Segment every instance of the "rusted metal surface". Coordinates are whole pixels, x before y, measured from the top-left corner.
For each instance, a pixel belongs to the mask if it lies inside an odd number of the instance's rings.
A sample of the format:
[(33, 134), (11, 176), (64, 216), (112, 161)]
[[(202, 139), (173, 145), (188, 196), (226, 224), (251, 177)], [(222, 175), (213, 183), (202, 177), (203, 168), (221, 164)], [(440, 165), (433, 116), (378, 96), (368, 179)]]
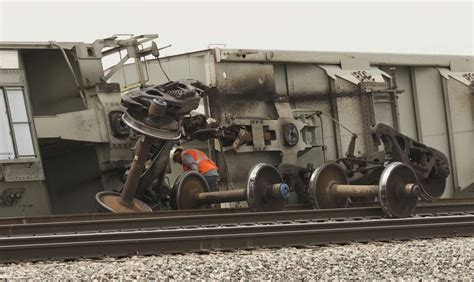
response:
[(149, 152), (152, 144), (152, 138), (147, 136), (142, 136), (138, 144), (138, 148), (136, 150), (125, 184), (121, 193), (121, 203), (125, 205), (131, 205), (136, 193), (140, 180), (140, 176), (144, 170), (145, 162), (147, 161)]
[(233, 190), (224, 191), (210, 192), (198, 193), (195, 198), (197, 205), (205, 205), (221, 203), (230, 202), (235, 202), (246, 201), (247, 197), (247, 189), (235, 189)]
[(133, 197), (128, 204), (123, 204), (121, 201), (121, 194), (117, 192), (103, 191), (97, 194), (95, 199), (100, 206), (101, 211), (119, 213), (132, 213), (151, 212), (152, 210), (150, 207), (141, 201)]
[(334, 184), (332, 187), (331, 192), (337, 197), (354, 197), (375, 198), (378, 194), (378, 185), (354, 185)]

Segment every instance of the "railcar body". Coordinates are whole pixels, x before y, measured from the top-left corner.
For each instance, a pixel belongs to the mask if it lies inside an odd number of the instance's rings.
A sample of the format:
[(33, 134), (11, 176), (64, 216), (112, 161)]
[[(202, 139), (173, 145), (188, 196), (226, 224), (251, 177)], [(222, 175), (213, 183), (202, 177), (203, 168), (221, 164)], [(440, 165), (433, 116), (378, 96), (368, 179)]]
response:
[[(92, 43), (20, 42), (1, 42), (0, 50), (0, 216), (15, 216), (91, 212), (96, 211), (95, 194), (105, 190), (121, 190), (123, 177), (133, 157), (131, 151), (139, 137), (123, 124), (121, 118), (125, 110), (121, 102), (122, 94), (131, 89), (165, 83), (169, 79), (191, 78), (202, 82), (210, 91), (201, 99), (200, 111), (220, 125), (243, 129), (230, 139), (196, 138), (184, 146), (205, 149), (222, 169), (220, 190), (230, 190), (246, 186), (248, 172), (256, 163), (267, 163), (290, 175), (308, 172), (328, 161), (347, 157), (371, 160), (384, 158), (376, 156), (384, 146), (374, 141), (372, 127), (376, 122), (389, 125), (412, 140), (437, 149), (446, 156), (451, 172), (443, 185), (443, 197), (450, 197), (455, 190), (471, 189), (474, 184), (474, 155), (471, 150), (474, 139), (474, 70), (472, 57), (455, 56), (283, 51), (264, 50), (212, 49), (156, 59), (149, 58), (158, 51), (151, 47), (145, 48), (141, 45), (156, 38), (155, 34), (123, 39), (115, 37), (97, 40)], [(180, 168), (172, 165), (162, 182), (172, 184), (181, 172)], [(112, 54), (121, 54), (118, 64), (104, 71), (103, 59)], [(296, 195), (292, 193), (289, 201), (296, 201)]]

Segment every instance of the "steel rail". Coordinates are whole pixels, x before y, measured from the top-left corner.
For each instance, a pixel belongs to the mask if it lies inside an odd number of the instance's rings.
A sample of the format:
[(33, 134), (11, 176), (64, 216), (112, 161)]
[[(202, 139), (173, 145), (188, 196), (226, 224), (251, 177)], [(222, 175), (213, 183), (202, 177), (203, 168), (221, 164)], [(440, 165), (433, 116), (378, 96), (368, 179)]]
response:
[[(198, 215), (146, 217), (131, 218), (128, 214), (121, 218), (116, 218), (110, 219), (106, 216), (101, 220), (91, 220), (53, 222), (49, 222), (14, 224), (6, 224), (0, 225), (0, 236), (12, 236), (32, 234), (49, 234), (71, 232), (84, 232), (118, 230), (174, 227), (193, 226), (216, 225), (233, 224), (237, 223), (244, 224), (248, 224), (262, 222), (272, 222), (276, 221), (280, 222), (300, 220), (322, 220), (337, 219), (342, 220), (348, 218), (356, 219), (369, 218), (379, 218), (385, 215), (380, 207), (364, 207), (362, 208), (332, 209), (320, 210), (300, 210), (269, 212), (262, 212), (256, 213), (246, 212), (223, 214), (208, 214)], [(465, 213), (474, 212), (474, 203), (443, 204), (420, 205), (417, 210), (418, 215), (449, 213)]]
[[(247, 212), (250, 210), (245, 207), (237, 207), (235, 208), (210, 208), (202, 209), (180, 210), (164, 210), (149, 212), (125, 213), (93, 213), (71, 214), (50, 215), (42, 216), (3, 217), (5, 218), (0, 218), (0, 225), (9, 224), (22, 224), (33, 223), (52, 222), (75, 221), (87, 221), (109, 219), (138, 218), (161, 217), (181, 216), (190, 215), (222, 214), (227, 214)], [(294, 210), (311, 209), (310, 204), (293, 204), (285, 207), (284, 210)]]
[(342, 222), (298, 222), (206, 227), (123, 231), (70, 234), (63, 234), (44, 236), (21, 236), (0, 238), (0, 262), (14, 262), (22, 260), (65, 259), (84, 257), (143, 255), (192, 251), (225, 250), (244, 248), (294, 246), (361, 241), (425, 238), (452, 236), (472, 236), (474, 232), (474, 215), (458, 215), (456, 216), (430, 216), (402, 219), (347, 220)]
[[(248, 212), (248, 208), (241, 207), (243, 208), (222, 208), (204, 209), (182, 210), (169, 210), (149, 212), (139, 213), (122, 213), (118, 214), (112, 213), (95, 213), (73, 214), (38, 216), (16, 217), (10, 217), (0, 218), (0, 225), (13, 224), (41, 223), (52, 222), (87, 221), (111, 219), (138, 218), (164, 217), (194, 215), (225, 214)], [(438, 205), (465, 204), (474, 204), (474, 198), (444, 198), (431, 203), (427, 202), (423, 202), (419, 203), (419, 207)], [(313, 209), (309, 204), (294, 204), (292, 205), (285, 206), (285, 211), (294, 210), (302, 210)], [(351, 207), (379, 207), (378, 203), (353, 203)]]
[[(333, 220), (326, 220), (317, 222), (309, 221), (268, 222), (260, 223), (237, 223), (225, 225), (187, 226), (172, 228), (135, 229), (70, 233), (48, 234), (0, 237), (0, 246), (17, 245), (32, 245), (38, 242), (45, 244), (75, 242), (92, 241), (123, 239), (139, 239), (145, 237), (162, 238), (185, 236), (195, 236), (242, 233), (273, 232), (279, 232), (282, 228), (288, 231), (312, 228), (320, 230), (329, 228), (356, 227), (364, 227), (368, 224), (378, 220), (385, 220), (387, 219), (367, 219), (353, 220), (349, 219), (332, 221)], [(386, 221), (386, 225), (396, 225), (402, 223), (406, 225), (426, 224), (434, 224), (449, 221), (449, 223), (460, 222), (464, 222), (468, 219), (474, 223), (474, 214), (469, 215), (455, 216), (429, 216), (405, 219), (393, 219)]]

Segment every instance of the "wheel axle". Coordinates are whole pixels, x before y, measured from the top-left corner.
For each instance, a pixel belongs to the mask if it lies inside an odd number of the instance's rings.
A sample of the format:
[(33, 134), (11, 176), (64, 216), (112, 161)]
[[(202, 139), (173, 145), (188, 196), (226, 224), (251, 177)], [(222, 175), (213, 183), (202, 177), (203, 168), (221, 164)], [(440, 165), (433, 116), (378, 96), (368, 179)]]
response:
[(416, 206), (420, 190), (415, 172), (408, 166), (399, 162), (395, 162), (388, 165), (383, 171), (378, 185), (350, 185), (343, 169), (335, 163), (329, 162), (316, 169), (311, 176), (309, 187), (309, 195), (315, 208), (337, 208), (346, 207), (350, 197), (358, 197), (373, 198), (377, 197), (385, 213), (391, 217), (406, 217), (412, 214)]
[(257, 164), (250, 170), (247, 189), (237, 189), (226, 191), (216, 191), (210, 192), (207, 182), (201, 174), (193, 171), (187, 172), (180, 176), (176, 181), (173, 188), (175, 192), (176, 208), (181, 209), (186, 209), (201, 208), (213, 204), (246, 201), (251, 211), (267, 211), (282, 210), (286, 199), (289, 193), (289, 188), (287, 184), (283, 183), (281, 176), (277, 170), (273, 167), (265, 164)]
[[(149, 125), (146, 128), (144, 124), (140, 124), (129, 117), (125, 118), (129, 114), (125, 114), (123, 118), (125, 123), (131, 128), (143, 134), (140, 136), (126, 181), (120, 193), (108, 191), (99, 192), (96, 196), (96, 202), (104, 209), (110, 212), (118, 213), (137, 212), (147, 212), (152, 210), (147, 204), (135, 198), (136, 192), (138, 188), (140, 180), (140, 177), (144, 169), (150, 149), (154, 141), (160, 139), (158, 135), (152, 130), (159, 130)], [(145, 120), (155, 121), (165, 114), (167, 104), (158, 100), (153, 100), (150, 104), (148, 110), (148, 116)], [(145, 127), (148, 131), (144, 130)]]
[[(336, 184), (331, 185), (331, 192), (334, 196), (339, 197), (361, 197), (370, 198), (377, 197), (379, 192), (379, 185), (358, 185)], [(419, 195), (420, 191), (418, 184), (414, 183), (408, 183), (403, 187), (397, 190), (397, 194), (400, 199), (405, 198), (410, 198)]]

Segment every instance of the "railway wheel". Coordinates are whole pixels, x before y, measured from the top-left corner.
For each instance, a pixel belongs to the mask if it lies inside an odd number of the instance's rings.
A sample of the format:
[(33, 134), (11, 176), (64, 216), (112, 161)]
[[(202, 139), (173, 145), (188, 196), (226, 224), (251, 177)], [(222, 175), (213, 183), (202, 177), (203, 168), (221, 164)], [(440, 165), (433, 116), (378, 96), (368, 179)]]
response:
[(417, 176), (411, 167), (399, 162), (394, 162), (387, 166), (382, 173), (379, 183), (379, 193), (378, 197), (381, 205), (385, 213), (391, 217), (407, 217), (413, 214), (416, 207), (420, 190), (418, 184)]
[(349, 201), (349, 197), (336, 197), (332, 194), (331, 187), (335, 184), (349, 184), (349, 182), (345, 172), (342, 167), (335, 163), (331, 162), (327, 162), (315, 170), (312, 174), (310, 178), (308, 193), (311, 203), (316, 209), (320, 209), (343, 208), (347, 207)]
[(188, 171), (178, 177), (175, 182), (173, 186), (173, 194), (175, 201), (175, 209), (187, 209), (206, 208), (206, 205), (199, 206), (194, 198), (197, 193), (208, 192), (210, 191), (208, 184), (204, 177), (200, 173), (193, 171)]
[(276, 211), (283, 210), (287, 198), (289, 193), (289, 188), (287, 184), (283, 183), (282, 177), (276, 168), (267, 164), (261, 163), (253, 166), (249, 173), (247, 184), (247, 200), (250, 210), (255, 211)]

